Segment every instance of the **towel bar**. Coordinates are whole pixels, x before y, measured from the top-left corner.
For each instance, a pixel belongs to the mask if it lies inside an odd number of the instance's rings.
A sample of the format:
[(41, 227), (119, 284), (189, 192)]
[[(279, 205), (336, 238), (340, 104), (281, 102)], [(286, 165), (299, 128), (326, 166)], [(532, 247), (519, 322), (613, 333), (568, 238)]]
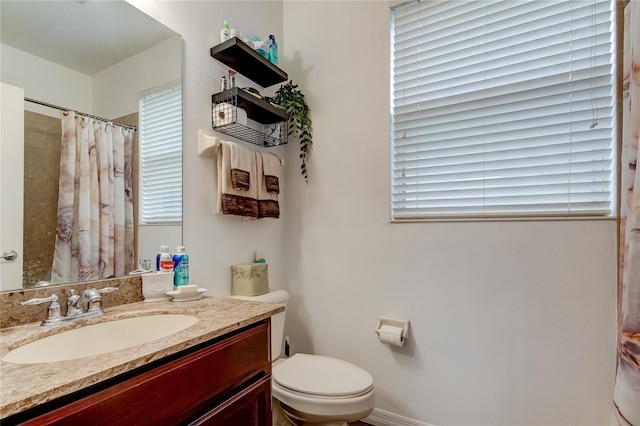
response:
[[(202, 157), (213, 157), (215, 149), (220, 143), (220, 139), (211, 132), (207, 130), (199, 129), (198, 132), (198, 155)], [(284, 167), (284, 159), (280, 158), (280, 164)]]

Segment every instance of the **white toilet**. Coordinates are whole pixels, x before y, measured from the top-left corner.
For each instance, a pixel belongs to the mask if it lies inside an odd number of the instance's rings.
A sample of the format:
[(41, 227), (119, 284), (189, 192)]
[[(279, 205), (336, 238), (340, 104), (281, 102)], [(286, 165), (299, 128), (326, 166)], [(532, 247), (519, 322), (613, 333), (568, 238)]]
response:
[[(284, 335), (285, 311), (272, 317), (271, 335), (272, 353), (272, 392), (274, 399), (274, 425), (279, 426), (283, 424), (337, 426), (365, 418), (370, 414), (374, 406), (374, 397), (373, 378), (368, 372), (346, 361), (324, 356), (297, 353), (290, 358), (280, 358)], [(284, 290), (276, 290), (260, 296), (231, 296), (239, 299), (272, 303), (287, 304), (290, 295)], [(283, 419), (277, 419), (281, 413), (286, 417), (287, 423), (283, 423)]]

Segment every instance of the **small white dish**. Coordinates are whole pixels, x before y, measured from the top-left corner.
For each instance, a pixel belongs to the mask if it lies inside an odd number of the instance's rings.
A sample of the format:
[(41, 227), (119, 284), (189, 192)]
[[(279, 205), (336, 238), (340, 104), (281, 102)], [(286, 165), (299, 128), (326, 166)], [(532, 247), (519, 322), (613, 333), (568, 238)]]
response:
[(142, 269), (139, 269), (129, 272), (129, 275), (138, 275), (150, 273), (155, 272), (151, 270)]
[(195, 292), (182, 293), (178, 290), (174, 290), (166, 292), (166, 294), (172, 297), (174, 302), (181, 302), (197, 300), (202, 298), (202, 294), (208, 289), (202, 288), (197, 288), (199, 289)]

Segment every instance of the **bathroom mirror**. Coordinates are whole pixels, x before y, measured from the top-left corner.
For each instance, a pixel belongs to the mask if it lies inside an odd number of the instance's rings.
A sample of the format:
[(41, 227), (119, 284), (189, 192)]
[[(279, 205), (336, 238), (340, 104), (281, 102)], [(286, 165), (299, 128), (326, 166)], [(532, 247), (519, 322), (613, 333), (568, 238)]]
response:
[[(28, 1), (20, 0), (1, 0), (0, 5), (0, 80), (5, 84), (24, 89), (24, 97), (127, 124), (137, 125), (138, 98), (156, 89), (181, 83), (182, 39), (179, 35), (125, 1), (69, 0)], [(50, 133), (47, 147), (28, 148), (29, 142), (36, 134), (39, 138), (52, 127), (59, 127), (61, 110), (24, 101), (25, 139), (23, 240), (25, 244), (21, 259), (25, 264), (38, 265), (41, 270), (48, 269), (55, 241), (55, 227), (57, 212), (57, 179), (52, 173), (59, 175), (59, 150), (49, 149), (61, 140), (51, 142)], [(160, 244), (178, 245), (182, 243), (182, 228), (180, 223), (148, 225), (138, 225), (138, 218), (134, 210), (136, 261), (153, 257)], [(46, 272), (30, 273), (25, 265), (23, 279), (1, 281), (0, 290), (12, 290), (32, 286), (38, 281), (47, 280)], [(27, 248), (31, 236), (47, 234), (48, 246), (40, 251), (52, 251), (48, 256)], [(136, 135), (134, 142), (133, 190), (135, 204), (138, 185)], [(28, 179), (35, 180), (38, 193), (29, 193)], [(35, 219), (36, 213), (46, 212), (47, 220)], [(3, 205), (8, 191), (2, 187)], [(2, 244), (2, 253), (12, 248)]]

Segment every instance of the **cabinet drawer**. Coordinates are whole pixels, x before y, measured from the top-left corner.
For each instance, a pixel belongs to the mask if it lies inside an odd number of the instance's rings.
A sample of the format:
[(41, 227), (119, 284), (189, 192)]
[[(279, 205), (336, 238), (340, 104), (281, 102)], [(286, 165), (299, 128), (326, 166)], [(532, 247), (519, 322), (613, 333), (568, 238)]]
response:
[(257, 380), (265, 376), (270, 376), (271, 366), (269, 359), (270, 333), (270, 321), (266, 320), (254, 327), (173, 361), (49, 412), (25, 423), (30, 424), (84, 424), (99, 425), (132, 424), (140, 425), (144, 424), (161, 425), (177, 424), (195, 418), (219, 404), (221, 399), (228, 399), (231, 391), (252, 380)]

